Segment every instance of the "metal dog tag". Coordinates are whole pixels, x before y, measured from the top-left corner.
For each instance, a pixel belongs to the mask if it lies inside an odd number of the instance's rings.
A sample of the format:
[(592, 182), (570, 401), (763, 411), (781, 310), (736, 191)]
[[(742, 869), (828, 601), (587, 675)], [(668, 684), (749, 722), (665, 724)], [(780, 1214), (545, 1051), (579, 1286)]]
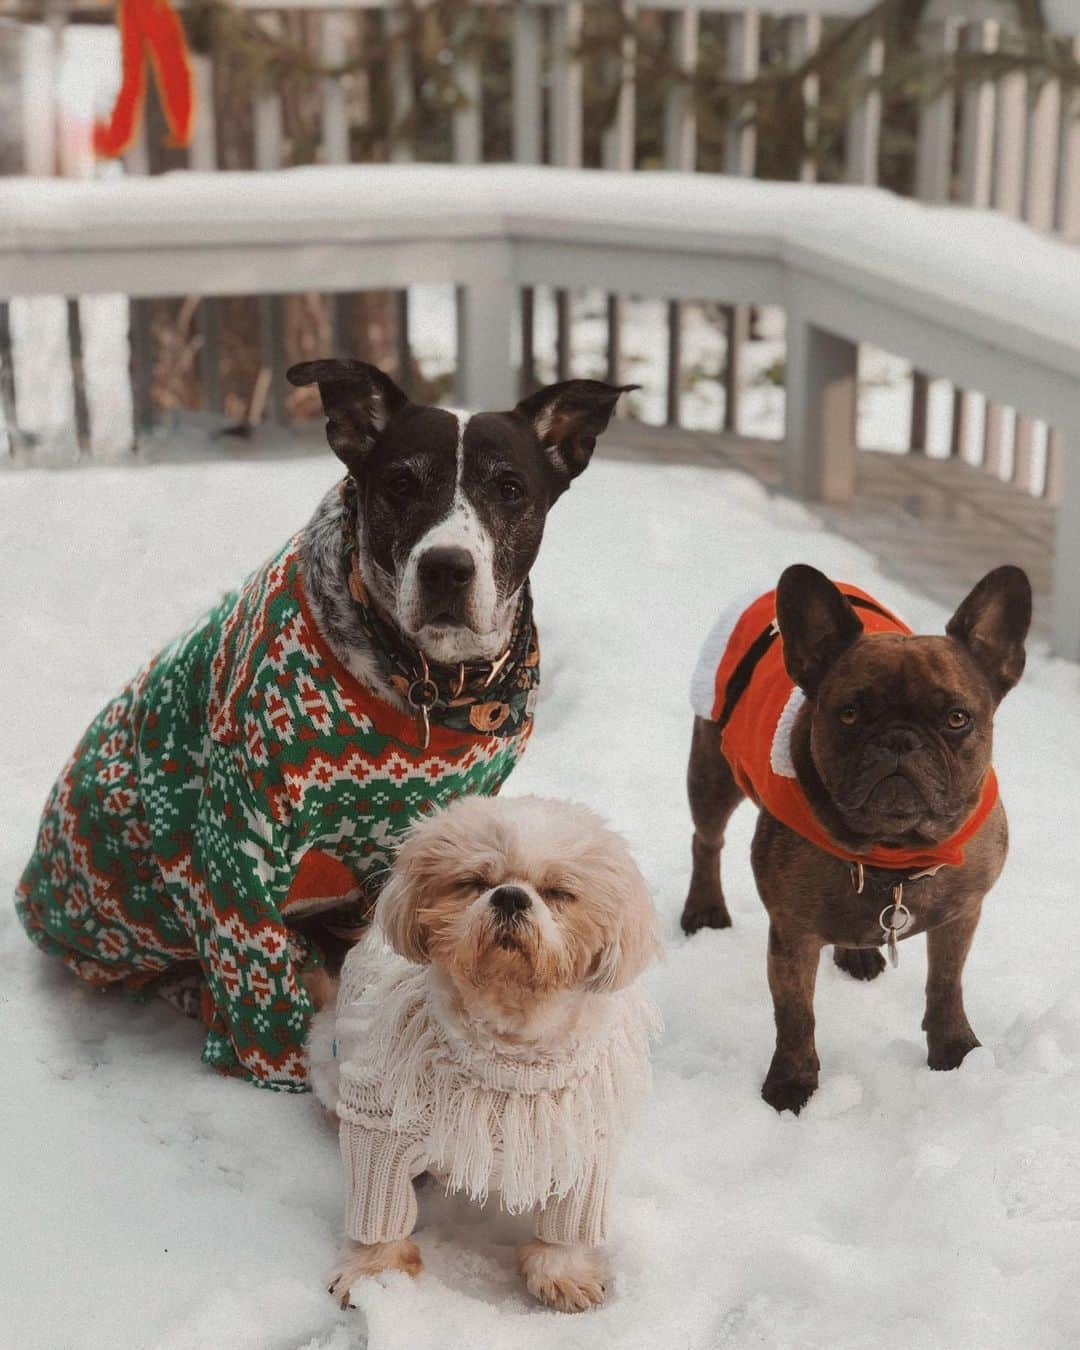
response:
[(894, 969), (898, 966), (898, 938), (912, 925), (913, 917), (910, 911), (902, 902), (903, 886), (898, 884), (893, 890), (892, 904), (883, 909), (879, 917), (879, 923), (885, 936), (888, 958)]

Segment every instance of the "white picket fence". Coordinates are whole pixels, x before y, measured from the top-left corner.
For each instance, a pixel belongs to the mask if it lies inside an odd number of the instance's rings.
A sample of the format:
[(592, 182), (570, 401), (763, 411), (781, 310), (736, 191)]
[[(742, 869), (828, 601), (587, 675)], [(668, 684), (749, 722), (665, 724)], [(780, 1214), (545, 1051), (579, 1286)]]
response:
[[(826, 20), (865, 13), (869, 0), (700, 0), (694, 5), (661, 0), (477, 0), (477, 8), (504, 11), (503, 48), (487, 43), (456, 62), (456, 82), (467, 98), (451, 114), (450, 145), (454, 162), (473, 165), (482, 159), (485, 114), (481, 59), (496, 60), (511, 67), (512, 158), (517, 163), (583, 166), (586, 71), (577, 51), (590, 5), (620, 5), (627, 14), (663, 10), (673, 57), (687, 74), (698, 68), (702, 23), (723, 25), (725, 77), (750, 80), (761, 69), (763, 17), (783, 17), (787, 62), (796, 67), (818, 47)], [(914, 192), (922, 201), (988, 207), (1067, 238), (1080, 237), (1080, 105), (1050, 81), (1032, 87), (1023, 73), (1011, 73), (998, 81), (965, 90), (958, 101), (948, 92), (920, 107)], [(391, 53), (395, 161), (409, 161), (416, 152), (409, 135), (412, 84), (403, 6), (395, 0), (293, 0), (287, 9), (317, 16), (324, 59), (335, 62), (354, 45), (359, 13), (380, 24)], [(999, 476), (1007, 463), (1018, 488), (1060, 492), (1061, 447), (1051, 433), (1043, 479), (1036, 482), (1037, 424), (1018, 417), (1009, 453), (1006, 410), (991, 400), (986, 411), (982, 464)], [(921, 32), (921, 43), (932, 52), (963, 44), (989, 52), (1006, 39), (1013, 6), (1003, 0), (935, 0)], [(620, 89), (612, 121), (603, 134), (600, 168), (628, 171), (639, 167), (637, 66), (633, 38), (623, 43)], [(101, 0), (0, 0), (0, 16), (47, 16), (31, 42), (38, 62), (55, 64), (63, 53), (65, 25), (109, 13)], [(844, 178), (848, 182), (873, 186), (878, 180), (883, 138), (881, 95), (872, 89), (851, 110), (845, 137)], [(75, 169), (86, 158), (53, 111), (37, 102), (25, 108), (26, 170), (40, 175)], [(662, 138), (664, 168), (691, 173), (698, 167), (699, 133), (692, 101), (676, 86), (665, 98)], [(273, 88), (255, 94), (253, 165), (265, 171), (290, 164), (281, 99)], [(186, 160), (192, 170), (217, 169), (214, 85), (222, 73), (211, 54), (195, 58), (201, 116)], [(327, 78), (322, 84), (318, 161), (329, 164), (349, 162), (350, 111), (341, 80)], [(748, 309), (731, 303), (724, 310), (727, 335), (724, 430), (739, 428), (740, 353), (748, 325)], [(754, 108), (733, 108), (724, 149), (724, 172), (741, 177), (754, 176), (758, 157)], [(200, 305), (202, 388), (209, 408), (220, 404), (215, 301)], [(282, 321), (280, 299), (266, 296), (261, 310), (274, 395), (269, 407), (281, 415)], [(667, 420), (676, 425), (680, 419), (681, 304), (673, 298), (668, 307)], [(911, 448), (927, 448), (927, 394), (930, 371), (914, 375)], [(571, 361), (570, 290), (558, 289), (557, 374), (566, 375)], [(1080, 31), (1080, 5), (1071, 0), (1045, 0), (1044, 13), (1066, 34)], [(970, 395), (955, 391), (951, 440), (955, 454), (969, 437)], [(608, 304), (608, 368), (613, 379), (619, 376), (620, 295)], [(268, 8), (255, 0), (233, 0), (272, 32), (280, 30), (285, 7)], [(529, 380), (533, 348), (531, 296), (523, 296), (523, 374)], [(151, 415), (145, 358), (136, 364), (137, 423)], [(880, 36), (865, 49), (865, 75), (880, 72), (886, 55)], [(146, 307), (133, 307), (133, 344), (149, 345)], [(145, 138), (128, 157), (128, 172), (146, 172), (149, 164)], [(812, 122), (819, 92), (812, 76), (804, 89), (806, 115)], [(81, 341), (77, 306), (68, 315), (76, 367)], [(402, 363), (408, 347), (407, 304), (399, 305)], [(804, 182), (817, 179), (820, 168), (809, 154), (799, 169)], [(5, 351), (5, 318), (0, 313), (0, 363)]]

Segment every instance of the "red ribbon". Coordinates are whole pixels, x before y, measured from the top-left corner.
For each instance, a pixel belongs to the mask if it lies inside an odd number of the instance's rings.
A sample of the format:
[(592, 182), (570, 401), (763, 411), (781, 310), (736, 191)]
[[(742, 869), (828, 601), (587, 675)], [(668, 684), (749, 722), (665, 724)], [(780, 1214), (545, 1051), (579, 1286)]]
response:
[(147, 65), (151, 66), (169, 132), (167, 144), (183, 148), (190, 144), (194, 125), (195, 101), (193, 78), (186, 39), (178, 16), (167, 0), (117, 0), (117, 22), (121, 38), (122, 82), (109, 121), (94, 124), (94, 150), (99, 157), (113, 158), (122, 154), (129, 148), (136, 136), (146, 95)]

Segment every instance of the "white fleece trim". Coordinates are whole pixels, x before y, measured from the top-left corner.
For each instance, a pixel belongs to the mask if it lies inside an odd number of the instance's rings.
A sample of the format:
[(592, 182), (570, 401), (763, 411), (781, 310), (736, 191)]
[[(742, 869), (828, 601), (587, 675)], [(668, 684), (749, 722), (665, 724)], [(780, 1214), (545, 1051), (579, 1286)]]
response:
[(736, 626), (746, 609), (763, 594), (763, 589), (746, 590), (723, 610), (705, 639), (692, 676), (690, 686), (690, 700), (693, 711), (697, 716), (711, 720), (715, 696), (716, 672)]
[(770, 767), (775, 775), (793, 779), (797, 777), (791, 750), (791, 741), (794, 724), (797, 716), (805, 701), (805, 695), (802, 689), (795, 685), (778, 719), (770, 751)]

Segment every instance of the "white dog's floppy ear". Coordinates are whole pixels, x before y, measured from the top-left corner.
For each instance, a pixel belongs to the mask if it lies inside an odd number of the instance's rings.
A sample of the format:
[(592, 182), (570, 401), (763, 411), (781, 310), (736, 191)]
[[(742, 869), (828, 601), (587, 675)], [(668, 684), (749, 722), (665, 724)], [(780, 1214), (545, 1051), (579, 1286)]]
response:
[(286, 377), (293, 386), (301, 387), (317, 383), (327, 420), (326, 433), (329, 445), (354, 476), (358, 476), (365, 460), (377, 438), (391, 418), (410, 401), (389, 376), (369, 363), (348, 359), (322, 359), (293, 365), (286, 373)]
[(417, 897), (410, 880), (408, 863), (403, 849), (396, 860), (389, 879), (379, 895), (375, 911), (375, 921), (389, 945), (407, 960), (420, 964), (428, 963), (429, 958), (426, 946), (426, 933), (418, 917)]
[(614, 929), (608, 944), (597, 954), (584, 986), (596, 992), (613, 991), (627, 987), (639, 976), (661, 949), (656, 929), (656, 914), (650, 893), (643, 877), (628, 850), (621, 850), (616, 872), (612, 879), (616, 902), (613, 907)]

